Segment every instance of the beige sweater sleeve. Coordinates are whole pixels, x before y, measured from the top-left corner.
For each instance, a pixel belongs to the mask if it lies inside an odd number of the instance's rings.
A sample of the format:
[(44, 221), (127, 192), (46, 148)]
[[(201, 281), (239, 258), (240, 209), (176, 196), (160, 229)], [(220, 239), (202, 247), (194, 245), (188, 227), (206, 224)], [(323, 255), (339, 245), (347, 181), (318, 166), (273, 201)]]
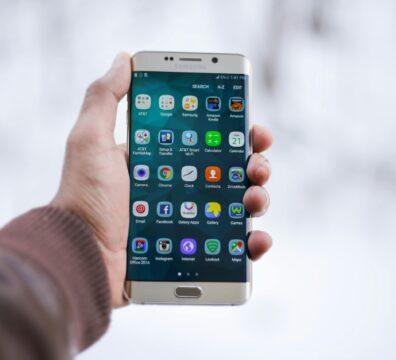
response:
[(109, 287), (106, 269), (98, 246), (90, 227), (76, 215), (67, 211), (51, 207), (43, 207), (31, 211), (17, 218), (0, 230), (0, 359), (68, 359), (93, 343), (104, 333), (108, 326), (111, 308)]

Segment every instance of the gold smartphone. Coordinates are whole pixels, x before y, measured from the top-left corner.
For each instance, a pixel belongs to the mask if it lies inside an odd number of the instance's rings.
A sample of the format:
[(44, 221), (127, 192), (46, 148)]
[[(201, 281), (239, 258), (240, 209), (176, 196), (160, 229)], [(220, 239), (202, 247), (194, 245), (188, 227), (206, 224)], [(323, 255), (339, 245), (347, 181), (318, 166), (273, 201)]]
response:
[(236, 54), (166, 52), (143, 51), (136, 54), (131, 58), (132, 70), (131, 86), (128, 97), (128, 145), (131, 186), (130, 201), (130, 224), (127, 253), (126, 291), (130, 300), (135, 303), (178, 304), (242, 304), (249, 298), (251, 290), (251, 263), (247, 255), (247, 241), (251, 220), (242, 203), (243, 196), (248, 186), (246, 171), (247, 159), (251, 152), (249, 134), (249, 102), (251, 85), (251, 66), (246, 57)]

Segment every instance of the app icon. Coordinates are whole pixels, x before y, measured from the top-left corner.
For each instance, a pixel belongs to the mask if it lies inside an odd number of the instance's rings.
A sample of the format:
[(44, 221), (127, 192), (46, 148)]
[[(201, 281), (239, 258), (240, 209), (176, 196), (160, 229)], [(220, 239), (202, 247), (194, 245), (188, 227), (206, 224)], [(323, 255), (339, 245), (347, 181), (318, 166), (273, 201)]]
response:
[(158, 135), (158, 140), (159, 144), (164, 145), (170, 145), (172, 144), (174, 140), (174, 136), (173, 131), (169, 130), (161, 130)]
[(146, 238), (134, 238), (132, 241), (132, 249), (133, 253), (138, 254), (144, 254), (147, 252), (148, 248), (148, 242)]
[(174, 102), (174, 97), (171, 95), (161, 95), (159, 98), (159, 108), (162, 110), (170, 110), (174, 109), (175, 101)]
[(185, 238), (181, 240), (180, 245), (180, 250), (182, 254), (187, 255), (192, 255), (196, 253), (197, 247), (197, 243), (195, 239), (189, 238)]
[(148, 179), (149, 177), (149, 172), (150, 174), (149, 167), (146, 165), (135, 165), (133, 171), (134, 179), (140, 181), (144, 181)]
[(207, 166), (205, 170), (205, 177), (206, 181), (215, 183), (216, 182), (220, 181), (221, 177), (221, 171), (220, 167), (216, 166)]
[(150, 141), (150, 133), (148, 130), (144, 129), (139, 129), (135, 131), (135, 143), (139, 145), (147, 145)]
[(172, 251), (172, 243), (171, 239), (167, 238), (159, 238), (156, 243), (156, 251), (160, 254), (170, 254)]
[(213, 131), (207, 131), (205, 134), (205, 139), (206, 145), (212, 147), (216, 147), (220, 145), (221, 143), (221, 134), (219, 131), (215, 131), (211, 130)]
[(183, 202), (181, 205), (180, 210), (181, 216), (184, 218), (189, 218), (187, 219), (195, 218), (197, 215), (197, 206), (195, 202)]
[(192, 182), (196, 180), (197, 178), (197, 168), (194, 166), (183, 166), (181, 170), (181, 176), (182, 180), (188, 182)]
[(234, 131), (229, 133), (229, 145), (233, 147), (240, 147), (244, 146), (245, 142), (245, 138), (243, 133), (238, 131)]
[(171, 181), (173, 178), (173, 166), (163, 165), (158, 168), (158, 179), (162, 181)]
[(233, 112), (242, 112), (244, 109), (244, 99), (240, 97), (231, 97), (229, 101), (229, 110)]
[(206, 98), (206, 109), (209, 111), (219, 111), (221, 107), (221, 99), (218, 97), (212, 96)]
[(133, 204), (133, 215), (137, 217), (144, 217), (148, 215), (149, 210), (149, 206), (147, 202), (145, 201), (135, 201)]
[(182, 141), (183, 145), (189, 146), (193, 146), (197, 144), (198, 138), (197, 132), (192, 130), (187, 130), (182, 132)]
[(173, 213), (173, 204), (170, 202), (164, 201), (157, 203), (157, 215), (160, 217), (171, 217)]
[(189, 111), (193, 111), (197, 110), (198, 106), (198, 99), (196, 96), (190, 95), (186, 95), (188, 96), (184, 96), (182, 100), (182, 106), (184, 110)]
[(229, 206), (229, 217), (236, 219), (239, 219), (244, 217), (245, 215), (245, 209), (243, 204), (241, 203), (231, 203)]
[(242, 167), (231, 167), (229, 170), (229, 179), (231, 182), (238, 183), (243, 182), (245, 177), (244, 170)]
[(245, 246), (243, 241), (238, 239), (234, 239), (229, 241), (229, 247), (228, 245), (229, 251), (229, 253), (232, 255), (242, 255), (244, 252)]
[(146, 110), (150, 108), (151, 106), (151, 98), (149, 95), (145, 94), (140, 94), (136, 96), (135, 101), (135, 105), (137, 109), (142, 110)]
[(209, 255), (217, 255), (220, 253), (221, 245), (219, 240), (217, 239), (207, 239), (206, 241), (205, 239), (204, 249), (206, 254)]
[(217, 202), (207, 202), (205, 206), (205, 214), (207, 218), (212, 219), (216, 219), (220, 217), (221, 213), (221, 205)]

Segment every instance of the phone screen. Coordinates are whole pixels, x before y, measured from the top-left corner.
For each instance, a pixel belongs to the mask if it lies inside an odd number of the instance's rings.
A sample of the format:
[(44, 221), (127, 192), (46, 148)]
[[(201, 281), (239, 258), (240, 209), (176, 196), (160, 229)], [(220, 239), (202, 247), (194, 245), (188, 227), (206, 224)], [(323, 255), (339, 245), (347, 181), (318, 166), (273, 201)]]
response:
[(246, 173), (246, 165), (249, 148), (247, 103), (248, 99), (248, 76), (244, 74), (224, 74), (169, 72), (133, 72), (130, 99), (131, 114), (129, 146), (129, 161), (131, 189), (129, 238), (128, 243), (127, 280), (139, 281), (247, 282), (247, 257), (246, 253), (247, 227), (246, 220), (248, 216), (242, 203), (243, 196), (248, 184)]

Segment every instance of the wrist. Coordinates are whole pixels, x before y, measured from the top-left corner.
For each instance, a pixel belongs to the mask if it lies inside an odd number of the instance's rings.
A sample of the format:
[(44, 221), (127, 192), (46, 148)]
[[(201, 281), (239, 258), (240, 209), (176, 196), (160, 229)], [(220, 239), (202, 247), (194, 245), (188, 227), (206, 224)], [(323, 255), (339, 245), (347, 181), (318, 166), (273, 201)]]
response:
[[(108, 246), (109, 241), (113, 236), (106, 232), (105, 220), (99, 210), (95, 210), (81, 199), (80, 201), (75, 201), (73, 197), (58, 193), (51, 202), (50, 206), (70, 212), (79, 217), (91, 231), (93, 239), (97, 245), (101, 255), (103, 263), (107, 273), (107, 278), (109, 283), (112, 307), (119, 307), (125, 305), (125, 301), (123, 297), (123, 290), (125, 277), (126, 261), (126, 251), (125, 247), (115, 248)], [(103, 209), (99, 205), (95, 209)]]

